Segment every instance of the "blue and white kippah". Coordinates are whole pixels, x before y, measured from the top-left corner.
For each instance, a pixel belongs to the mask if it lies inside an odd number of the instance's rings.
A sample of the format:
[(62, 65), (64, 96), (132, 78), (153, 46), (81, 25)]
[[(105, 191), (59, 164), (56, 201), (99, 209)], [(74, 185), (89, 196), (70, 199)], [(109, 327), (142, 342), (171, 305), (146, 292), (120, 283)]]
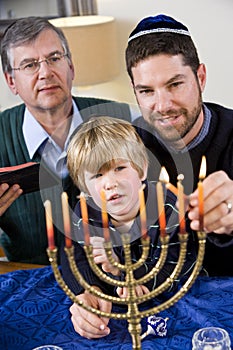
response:
[(140, 21), (136, 27), (131, 33), (129, 37), (128, 42), (138, 37), (148, 34), (166, 32), (174, 33), (179, 34), (191, 36), (190, 35), (188, 28), (180, 22), (177, 21), (171, 17), (167, 16), (163, 14), (159, 14), (161, 15), (147, 17)]

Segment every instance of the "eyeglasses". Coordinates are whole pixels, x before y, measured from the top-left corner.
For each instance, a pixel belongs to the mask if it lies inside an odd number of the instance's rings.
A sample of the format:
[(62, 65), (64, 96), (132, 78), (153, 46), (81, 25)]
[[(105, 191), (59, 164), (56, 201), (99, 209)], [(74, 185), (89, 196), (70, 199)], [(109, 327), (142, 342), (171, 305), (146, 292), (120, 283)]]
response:
[(41, 63), (46, 62), (48, 66), (55, 69), (59, 68), (62, 62), (62, 59), (67, 56), (69, 55), (65, 54), (59, 54), (57, 53), (45, 59), (38, 61), (40, 60), (33, 60), (28, 62), (21, 65), (17, 68), (12, 68), (12, 70), (17, 70), (22, 71), (27, 75), (32, 75), (40, 70)]

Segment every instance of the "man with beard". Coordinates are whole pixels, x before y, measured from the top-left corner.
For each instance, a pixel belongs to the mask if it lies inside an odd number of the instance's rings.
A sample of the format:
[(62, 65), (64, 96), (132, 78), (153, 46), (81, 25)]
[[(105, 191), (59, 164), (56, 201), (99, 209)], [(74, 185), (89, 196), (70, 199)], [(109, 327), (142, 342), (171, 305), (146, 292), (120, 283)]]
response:
[(206, 69), (204, 64), (199, 61), (198, 54), (187, 27), (169, 16), (163, 15), (159, 15), (142, 19), (130, 35), (126, 52), (127, 69), (142, 116), (134, 122), (146, 146), (153, 155), (149, 177), (158, 178), (161, 166), (165, 166), (170, 178), (170, 182), (176, 185), (178, 173), (184, 174), (185, 191), (189, 198), (189, 210), (188, 215), (192, 222), (191, 227), (195, 230), (199, 229), (198, 212), (198, 195), (197, 186), (202, 155), (205, 155), (207, 160), (207, 176), (203, 182), (204, 192), (204, 226), (208, 234), (208, 239), (204, 266), (210, 275), (233, 275), (233, 267), (232, 263), (233, 249), (231, 234), (233, 230), (233, 213), (232, 209), (233, 191), (233, 111), (213, 103), (203, 103), (202, 98), (206, 80)]
[[(233, 229), (233, 213), (232, 209), (233, 195), (233, 121), (233, 111), (212, 103), (202, 103), (202, 95), (206, 80), (206, 70), (205, 65), (200, 63), (196, 49), (186, 26), (170, 17), (163, 15), (145, 18), (138, 24), (131, 34), (126, 52), (127, 67), (137, 101), (143, 116), (135, 121), (135, 125), (148, 150), (151, 157), (149, 179), (158, 180), (161, 166), (165, 166), (169, 174), (171, 182), (176, 185), (178, 174), (184, 174), (184, 181), (185, 191), (189, 198), (189, 207), (188, 216), (192, 220), (191, 227), (195, 230), (199, 230), (198, 211), (198, 195), (197, 186), (201, 161), (203, 154), (207, 159), (207, 176), (203, 182), (204, 194), (204, 223), (208, 239), (204, 266), (210, 275), (233, 275), (233, 247), (231, 233)], [(82, 310), (76, 303), (71, 306), (72, 321), (75, 329), (87, 338), (99, 338), (109, 334), (109, 328), (103, 324), (100, 328), (100, 320), (97, 321), (96, 316)], [(96, 299), (92, 297), (90, 303), (97, 306)], [(101, 310), (104, 305), (97, 305)]]

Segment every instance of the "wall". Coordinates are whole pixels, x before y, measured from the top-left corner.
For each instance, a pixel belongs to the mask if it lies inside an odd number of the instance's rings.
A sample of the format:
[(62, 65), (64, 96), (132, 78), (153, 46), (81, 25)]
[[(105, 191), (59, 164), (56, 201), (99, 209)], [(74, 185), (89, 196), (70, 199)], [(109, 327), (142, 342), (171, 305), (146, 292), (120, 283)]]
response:
[[(204, 95), (205, 100), (217, 102), (229, 107), (233, 107), (232, 94), (233, 66), (233, 47), (232, 43), (233, 23), (232, 19), (233, 7), (233, 0), (144, 0), (98, 0), (98, 11), (100, 15), (111, 15), (115, 17), (117, 26), (119, 54), (118, 54), (121, 67), (121, 74), (113, 81), (109, 83), (100, 84), (88, 89), (74, 89), (74, 93), (82, 95), (91, 95), (116, 99), (129, 102), (135, 104), (134, 97), (127, 74), (125, 70), (124, 55), (127, 39), (129, 34), (136, 24), (143, 17), (160, 13), (164, 13), (173, 16), (187, 25), (198, 48), (200, 60), (207, 65), (207, 83)], [(6, 0), (8, 8), (15, 6), (15, 13), (17, 17), (34, 14), (47, 15), (54, 15), (57, 10), (55, 0), (46, 1), (26, 0)], [(5, 108), (19, 102), (8, 90), (2, 75), (0, 75), (0, 105)], [(30, 3), (30, 6), (21, 6), (26, 3)]]

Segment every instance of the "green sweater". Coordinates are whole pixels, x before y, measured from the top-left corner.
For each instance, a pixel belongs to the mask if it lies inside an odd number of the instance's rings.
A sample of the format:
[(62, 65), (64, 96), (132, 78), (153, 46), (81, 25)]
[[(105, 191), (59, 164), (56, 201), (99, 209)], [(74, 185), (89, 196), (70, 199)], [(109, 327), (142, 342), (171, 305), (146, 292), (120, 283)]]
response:
[[(76, 203), (76, 197), (79, 191), (72, 182), (69, 176), (61, 181), (54, 173), (54, 176), (57, 181), (57, 185), (47, 189), (27, 194), (22, 195), (12, 204), (0, 218), (0, 227), (4, 231), (1, 237), (1, 243), (8, 259), (13, 261), (43, 264), (48, 264), (48, 259), (46, 251), (47, 245), (47, 237), (43, 202), (47, 199), (51, 200), (52, 204), (53, 218), (55, 225), (54, 229), (56, 244), (59, 248), (64, 237), (63, 233), (63, 227), (60, 196), (62, 191), (67, 191), (71, 207)], [(22, 104), (13, 108), (6, 110), (0, 114), (0, 167), (12, 166), (31, 161), (41, 162), (40, 155), (36, 154), (31, 160), (24, 140), (22, 129), (25, 106), (26, 105)], [(84, 120), (92, 114), (99, 115), (111, 115), (109, 116), (130, 120), (130, 113), (128, 105), (95, 98), (73, 97)]]

